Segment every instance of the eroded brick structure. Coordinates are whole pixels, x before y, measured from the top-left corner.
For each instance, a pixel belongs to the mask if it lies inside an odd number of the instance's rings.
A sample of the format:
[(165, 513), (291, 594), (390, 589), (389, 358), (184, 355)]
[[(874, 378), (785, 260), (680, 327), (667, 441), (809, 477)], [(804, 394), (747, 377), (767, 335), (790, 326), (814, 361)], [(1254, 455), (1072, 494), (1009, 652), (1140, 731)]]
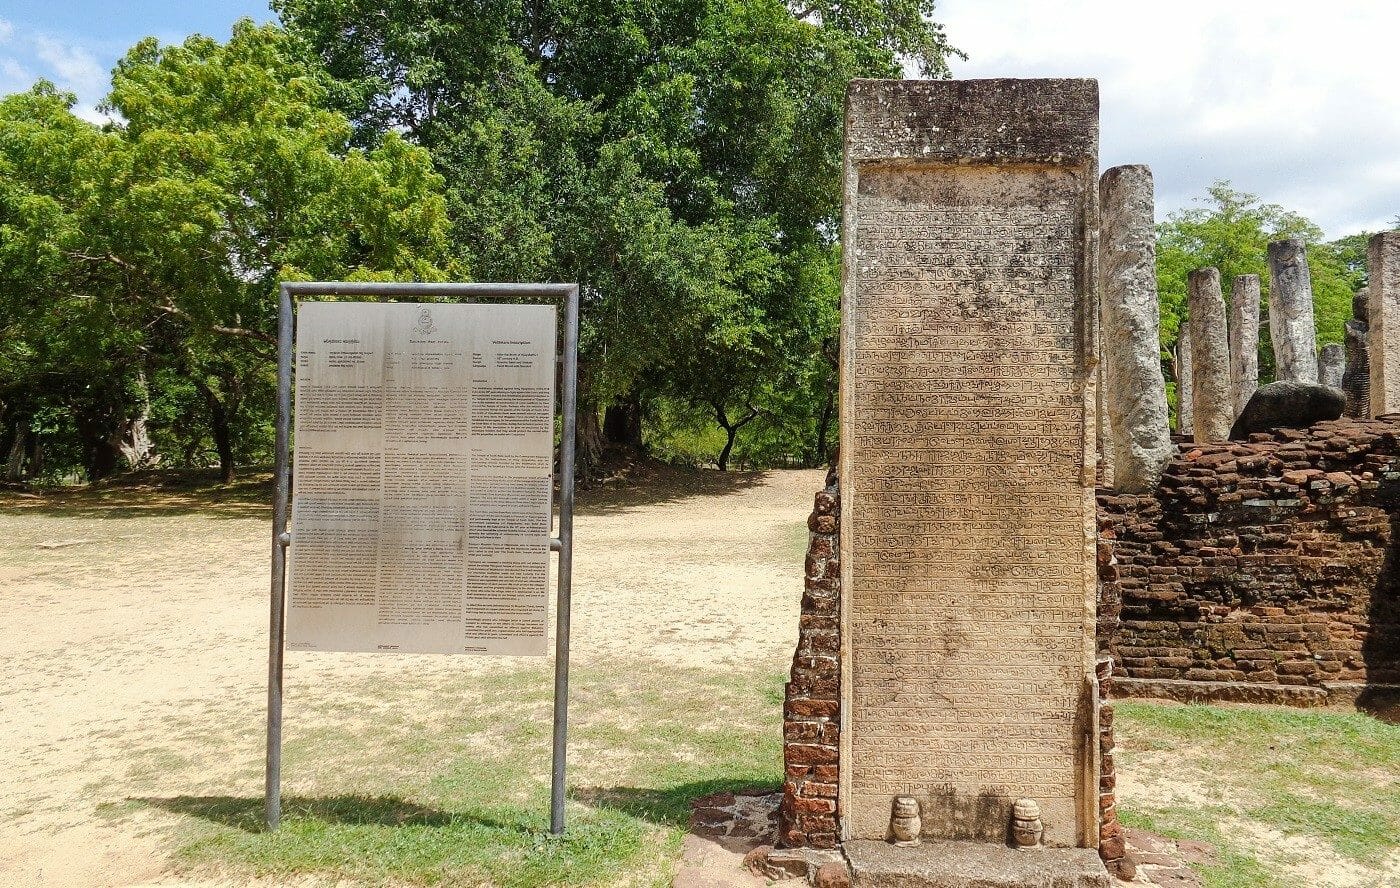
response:
[(1392, 564), (1396, 522), (1400, 515), (1400, 415), (1376, 420), (1346, 418), (1320, 423), (1305, 431), (1286, 429), (1251, 436), (1251, 441), (1185, 446), (1154, 493), (1132, 495), (1099, 492), (1099, 527), (1112, 559), (1100, 558), (1101, 606), (1121, 610), (1121, 625), (1109, 644), (1119, 665), (1119, 692), (1195, 700), (1238, 700), (1306, 705), (1353, 698), (1400, 682), (1400, 581)]
[[(839, 536), (840, 500), (838, 478), (833, 470), (816, 498), (808, 523), (811, 536), (806, 562), (798, 642), (784, 696), (784, 749), (785, 783), (780, 815), (779, 841), (785, 848), (833, 848), (837, 843), (837, 787), (840, 750), (840, 591)], [(1102, 655), (1095, 666), (1101, 693), (1099, 712), (1101, 762), (1100, 785), (1100, 854), (1111, 869), (1124, 857), (1124, 845), (1115, 805), (1116, 776), (1114, 770), (1113, 708), (1107, 701), (1113, 671), (1111, 659)], [(1111, 637), (1117, 616), (1117, 602), (1099, 598), (1099, 637)], [(1100, 573), (1110, 572), (1111, 547), (1100, 543)]]
[(836, 844), (836, 825), (840, 716), (840, 627), (839, 496), (837, 475), (834, 470), (827, 477), (824, 489), (816, 494), (814, 508), (809, 520), (811, 538), (805, 564), (805, 580), (798, 640), (784, 702), (784, 749), (785, 781), (779, 832), (780, 842), (789, 847), (833, 848)]

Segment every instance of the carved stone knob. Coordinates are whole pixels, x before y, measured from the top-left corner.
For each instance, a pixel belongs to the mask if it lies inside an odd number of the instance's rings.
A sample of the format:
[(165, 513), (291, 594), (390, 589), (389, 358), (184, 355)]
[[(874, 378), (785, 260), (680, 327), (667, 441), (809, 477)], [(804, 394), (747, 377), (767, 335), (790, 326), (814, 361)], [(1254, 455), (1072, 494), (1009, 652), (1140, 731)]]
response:
[(1034, 799), (1018, 799), (1013, 806), (1011, 829), (1013, 840), (1017, 847), (1028, 848), (1039, 846), (1043, 835), (1043, 827), (1040, 808)]
[(894, 798), (890, 829), (894, 845), (913, 846), (919, 844), (922, 826), (920, 805), (916, 798), (908, 796), (898, 796)]

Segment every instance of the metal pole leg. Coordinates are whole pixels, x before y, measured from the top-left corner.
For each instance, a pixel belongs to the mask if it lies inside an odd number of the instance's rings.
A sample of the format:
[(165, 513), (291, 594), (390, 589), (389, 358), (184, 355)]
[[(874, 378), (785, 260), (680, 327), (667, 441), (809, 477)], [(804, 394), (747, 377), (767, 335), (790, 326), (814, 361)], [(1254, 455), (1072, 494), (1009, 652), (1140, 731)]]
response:
[(575, 458), (579, 293), (576, 284), (569, 293), (566, 307), (560, 467), (561, 478), (555, 671), (552, 774), (551, 779), (551, 835), (562, 836), (565, 828), (567, 715), (568, 711), (572, 550)]
[(293, 316), (290, 291), (284, 285), (279, 293), (278, 370), (278, 411), (276, 429), (275, 484), (269, 632), (267, 743), (265, 774), (265, 825), (269, 831), (278, 829), (281, 815), (280, 776), (281, 769), (284, 617), (288, 517), (290, 490), (290, 429), (293, 337)]

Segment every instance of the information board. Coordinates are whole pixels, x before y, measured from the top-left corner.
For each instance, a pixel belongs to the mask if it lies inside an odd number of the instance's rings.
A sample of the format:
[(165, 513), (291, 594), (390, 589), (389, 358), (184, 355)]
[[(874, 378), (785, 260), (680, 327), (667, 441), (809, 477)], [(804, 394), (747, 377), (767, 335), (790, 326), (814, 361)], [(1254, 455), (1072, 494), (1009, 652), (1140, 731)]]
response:
[(419, 303), (307, 302), (298, 311), (295, 357), (293, 495), (287, 582), (286, 647), (295, 650), (542, 655), (546, 654), (551, 515), (556, 316), (554, 306)]

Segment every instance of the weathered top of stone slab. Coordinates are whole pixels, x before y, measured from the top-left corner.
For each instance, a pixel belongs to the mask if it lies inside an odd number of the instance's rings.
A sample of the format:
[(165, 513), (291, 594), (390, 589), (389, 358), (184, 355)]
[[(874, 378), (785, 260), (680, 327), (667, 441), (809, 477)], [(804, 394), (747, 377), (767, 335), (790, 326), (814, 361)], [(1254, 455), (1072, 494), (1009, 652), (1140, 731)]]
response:
[(1093, 849), (1040, 848), (1020, 850), (992, 843), (925, 839), (921, 846), (902, 847), (874, 840), (847, 841), (843, 846), (851, 865), (854, 888), (1109, 888), (1110, 882), (1106, 869)]
[(848, 85), (846, 121), (846, 158), (850, 162), (904, 159), (964, 163), (1097, 164), (1099, 85), (1094, 79), (881, 80), (856, 79)]

